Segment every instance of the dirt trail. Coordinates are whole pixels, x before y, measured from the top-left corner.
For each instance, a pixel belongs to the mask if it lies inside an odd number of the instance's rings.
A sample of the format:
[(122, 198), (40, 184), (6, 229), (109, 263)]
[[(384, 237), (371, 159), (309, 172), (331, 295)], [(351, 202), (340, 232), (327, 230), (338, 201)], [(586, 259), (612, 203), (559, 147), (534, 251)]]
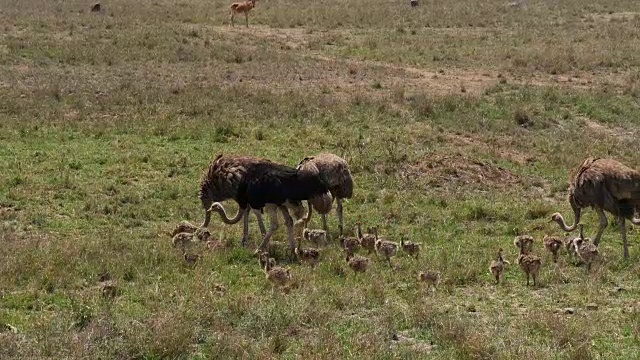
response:
[[(244, 37), (248, 35), (279, 44), (280, 48), (289, 51), (295, 51), (297, 56), (355, 69), (373, 70), (382, 74), (380, 79), (386, 84), (398, 84), (409, 90), (416, 89), (434, 95), (444, 95), (458, 93), (477, 95), (501, 82), (539, 86), (556, 86), (573, 89), (588, 90), (605, 84), (617, 86), (622, 86), (626, 78), (625, 74), (605, 74), (599, 75), (585, 72), (579, 73), (573, 71), (572, 75), (552, 75), (544, 73), (533, 73), (524, 75), (510, 74), (493, 69), (473, 69), (449, 68), (436, 70), (386, 62), (336, 57), (310, 48), (310, 43), (328, 36), (339, 36), (344, 39), (359, 36), (343, 30), (337, 31), (328, 30), (322, 31), (299, 28), (275, 28), (253, 25), (249, 29), (236, 27), (218, 26), (211, 28), (216, 32), (220, 32), (228, 36)], [(323, 78), (325, 85), (334, 83), (341, 87), (351, 87), (363, 84), (335, 73)]]

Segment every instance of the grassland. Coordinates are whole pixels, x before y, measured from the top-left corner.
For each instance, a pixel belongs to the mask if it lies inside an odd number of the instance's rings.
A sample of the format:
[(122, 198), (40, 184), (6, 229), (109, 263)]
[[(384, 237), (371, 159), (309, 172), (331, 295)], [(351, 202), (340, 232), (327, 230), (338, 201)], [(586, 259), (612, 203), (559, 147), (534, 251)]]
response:
[[(600, 248), (606, 260), (589, 274), (562, 257), (556, 266), (538, 243), (544, 263), (539, 287), (527, 288), (516, 264), (507, 269), (504, 285), (492, 286), (487, 264), (500, 246), (513, 264), (518, 250), (511, 244), (515, 234), (561, 234), (547, 219), (553, 211), (570, 212), (565, 197), (568, 171), (588, 155), (613, 157), (636, 168), (639, 162), (640, 6), (635, 0), (530, 1), (515, 7), (504, 1), (424, 1), (414, 10), (402, 2), (260, 0), (251, 15), (251, 28), (227, 28), (227, 1), (108, 1), (102, 14), (92, 14), (86, 1), (3, 1), (0, 7), (0, 207), (0, 358), (333, 358), (545, 359), (636, 358), (640, 349), (639, 258), (637, 229), (630, 229), (631, 259), (625, 263), (616, 224), (606, 231)], [(420, 260), (398, 255), (393, 271), (375, 257), (369, 273), (354, 276), (335, 244), (327, 247), (317, 270), (291, 263), (297, 285), (289, 293), (272, 293), (251, 252), (238, 245), (242, 229), (213, 222), (210, 230), (223, 246), (214, 250), (198, 249), (204, 258), (195, 268), (187, 267), (166, 234), (180, 220), (200, 221), (203, 215), (197, 196), (199, 177), (212, 158), (220, 152), (263, 156), (293, 165), (304, 156), (322, 151), (338, 153), (349, 161), (356, 184), (355, 196), (344, 205), (348, 227), (359, 219), (393, 239), (406, 234), (424, 245)], [(425, 293), (415, 281), (418, 270), (439, 270), (444, 278), (435, 294)], [(117, 282), (119, 295), (110, 301), (102, 297), (98, 277), (106, 272)], [(589, 211), (583, 220), (589, 233), (596, 232), (597, 217)], [(557, 310), (574, 307), (574, 315)], [(255, 247), (257, 226), (251, 223)], [(285, 240), (281, 229), (274, 240)]]

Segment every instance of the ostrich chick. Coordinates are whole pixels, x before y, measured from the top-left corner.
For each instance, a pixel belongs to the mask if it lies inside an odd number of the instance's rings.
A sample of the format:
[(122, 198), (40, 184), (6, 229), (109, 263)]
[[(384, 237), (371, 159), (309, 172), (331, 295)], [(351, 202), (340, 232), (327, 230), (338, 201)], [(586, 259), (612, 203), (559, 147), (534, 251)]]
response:
[(297, 256), (299, 260), (307, 263), (313, 267), (315, 267), (319, 261), (320, 255), (319, 250), (311, 248), (305, 249), (300, 248), (300, 239), (298, 245), (294, 250), (295, 255)]
[(575, 238), (569, 235), (563, 240), (563, 243), (570, 258), (574, 258), (577, 257), (577, 256), (573, 240)]
[(111, 281), (107, 281), (101, 286), (102, 296), (105, 298), (109, 299), (114, 298), (119, 295), (119, 291), (117, 286), (115, 282)]
[(438, 283), (439, 283), (440, 275), (439, 273), (435, 271), (428, 270), (426, 271), (420, 272), (418, 275), (418, 279), (421, 283), (425, 283), (427, 287), (429, 290), (432, 286), (434, 291), (435, 290)]
[(420, 249), (420, 245), (417, 243), (409, 242), (411, 241), (404, 242), (404, 239), (401, 238), (401, 247), (405, 253), (406, 252), (408, 255), (412, 256), (417, 259), (419, 255)]
[(171, 233), (172, 238), (173, 237), (179, 233), (194, 233), (198, 228), (198, 227), (185, 220), (183, 220), (175, 227)]
[(559, 237), (546, 235), (543, 237), (543, 241), (544, 247), (552, 253), (553, 261), (555, 263), (557, 262), (558, 254), (558, 252), (563, 245), (563, 241)]
[(267, 266), (271, 268), (276, 266), (276, 262), (275, 258), (270, 258), (268, 252), (262, 252), (258, 257), (260, 268), (263, 269)]
[(514, 245), (519, 248), (520, 248), (521, 242), (524, 246), (525, 255), (533, 251), (534, 238), (532, 236), (528, 235), (520, 235), (515, 237), (514, 241)]
[(363, 234), (361, 227), (361, 223), (358, 221), (355, 226), (356, 234), (359, 241), (360, 246), (364, 248), (368, 251), (368, 254), (375, 252), (375, 246), (376, 236), (374, 232), (377, 231), (377, 227), (368, 228), (368, 232)]
[(273, 266), (268, 262), (267, 262), (264, 269), (265, 273), (265, 277), (272, 285), (272, 292), (274, 287), (284, 287), (292, 279), (292, 275), (289, 268), (285, 268), (278, 266)]
[(518, 258), (518, 263), (523, 271), (526, 275), (527, 279), (527, 286), (529, 286), (529, 281), (531, 276), (533, 279), (533, 285), (536, 286), (538, 273), (541, 266), (541, 260), (538, 256), (531, 254), (525, 249), (526, 243), (525, 241), (520, 241), (519, 244), (520, 250), (520, 254)]
[(197, 254), (190, 254), (185, 252), (184, 255), (184, 259), (186, 263), (187, 264), (192, 266), (196, 264), (200, 258), (201, 257)]
[(392, 267), (391, 261), (391, 257), (395, 256), (397, 252), (398, 245), (397, 243), (385, 240), (376, 240), (376, 250), (378, 254), (384, 256), (388, 262), (390, 267)]
[(595, 244), (591, 243), (590, 238), (584, 238), (583, 231), (583, 224), (579, 224), (580, 233), (580, 237), (574, 239), (574, 246), (577, 256), (585, 263), (587, 267), (587, 271), (590, 271), (592, 263), (599, 258), (599, 254), (597, 246)]
[(173, 235), (172, 243), (174, 247), (179, 247), (183, 249), (188, 246), (192, 245), (193, 239), (195, 237), (201, 241), (205, 242), (208, 241), (211, 235), (208, 229), (204, 228), (197, 228), (194, 233), (183, 232), (177, 233), (174, 237)]
[(341, 242), (343, 249), (349, 254), (353, 254), (359, 249), (360, 245), (358, 238), (354, 237), (342, 237)]
[(369, 258), (364, 257), (348, 253), (346, 259), (346, 261), (350, 268), (355, 272), (365, 272), (368, 268), (370, 264), (370, 262)]
[(377, 227), (369, 227), (367, 231), (367, 233), (363, 234), (359, 231), (359, 236), (360, 246), (368, 251), (368, 254), (375, 253), (375, 243), (376, 241), (375, 234), (377, 231)]
[(311, 229), (305, 228), (302, 233), (303, 238), (307, 241), (311, 242), (316, 245), (322, 245), (326, 244), (327, 235), (326, 231), (318, 229)]
[(489, 269), (493, 276), (494, 276), (496, 285), (500, 283), (500, 277), (504, 270), (506, 264), (510, 263), (508, 261), (504, 260), (502, 253), (503, 253), (503, 249), (501, 247), (498, 251), (496, 260), (493, 260), (490, 265)]
[(182, 232), (177, 234), (172, 238), (172, 244), (174, 248), (179, 247), (183, 249), (187, 247), (192, 245), (193, 234), (191, 233)]

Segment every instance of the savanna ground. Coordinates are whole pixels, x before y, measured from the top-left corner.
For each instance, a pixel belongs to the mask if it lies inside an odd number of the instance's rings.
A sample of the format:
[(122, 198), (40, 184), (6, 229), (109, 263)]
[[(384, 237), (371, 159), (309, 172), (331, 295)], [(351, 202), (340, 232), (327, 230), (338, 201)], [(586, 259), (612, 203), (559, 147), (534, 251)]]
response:
[[(536, 251), (544, 260), (539, 287), (526, 289), (512, 242), (515, 234), (563, 234), (547, 219), (557, 209), (572, 218), (565, 198), (568, 172), (587, 155), (612, 157), (632, 166), (639, 164), (640, 4), (632, 0), (530, 0), (518, 5), (503, 1), (424, 0), (413, 10), (404, 1), (260, 0), (251, 15), (251, 28), (228, 28), (228, 1), (107, 1), (101, 14), (89, 13), (90, 1), (1, 0), (0, 15), (0, 358), (329, 358), (521, 358), (542, 359), (635, 358), (640, 350), (639, 233), (630, 229), (631, 259), (623, 262), (620, 235), (612, 221), (599, 247), (606, 260), (589, 274), (562, 255), (556, 266), (538, 241)], [(392, 271), (374, 256), (370, 272), (355, 277), (335, 244), (327, 246), (318, 269), (290, 263), (297, 283), (288, 293), (272, 292), (251, 251), (238, 245), (242, 228), (213, 221), (210, 228), (221, 246), (213, 250), (195, 249), (204, 257), (194, 269), (186, 265), (166, 234), (183, 218), (198, 223), (204, 215), (196, 195), (201, 174), (216, 153), (252, 154), (295, 165), (302, 157), (322, 151), (338, 153), (349, 161), (356, 185), (354, 197), (345, 206), (347, 229), (360, 218), (365, 225), (379, 225), (381, 234), (396, 239), (405, 234), (424, 245), (419, 261), (400, 254)], [(503, 247), (511, 264), (501, 285), (494, 286), (487, 267), (498, 247)], [(443, 280), (435, 293), (427, 294), (415, 281), (418, 270), (440, 270)], [(103, 299), (98, 278), (107, 272), (117, 284), (118, 297)], [(590, 210), (583, 219), (589, 234), (596, 232), (597, 218)], [(251, 228), (254, 247), (258, 231), (254, 220)], [(286, 239), (282, 228), (274, 240)], [(574, 307), (574, 315), (557, 310)], [(335, 236), (336, 218), (329, 218)]]

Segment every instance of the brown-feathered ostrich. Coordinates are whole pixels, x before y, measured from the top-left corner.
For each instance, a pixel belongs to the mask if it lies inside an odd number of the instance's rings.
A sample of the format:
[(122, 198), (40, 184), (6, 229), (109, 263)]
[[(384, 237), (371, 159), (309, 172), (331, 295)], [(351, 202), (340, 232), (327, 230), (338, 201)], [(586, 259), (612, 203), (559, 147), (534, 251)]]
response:
[(581, 209), (591, 207), (595, 209), (600, 219), (600, 226), (593, 243), (597, 246), (604, 230), (609, 225), (604, 210), (617, 217), (624, 248), (624, 259), (629, 257), (625, 220), (629, 220), (636, 225), (640, 225), (640, 218), (634, 218), (635, 214), (640, 208), (640, 173), (612, 159), (601, 159), (588, 157), (576, 170), (570, 179), (568, 199), (574, 213), (575, 220), (573, 225), (567, 225), (560, 212), (552, 214), (551, 221), (557, 222), (564, 231), (570, 232), (576, 229), (580, 221)]
[[(298, 214), (302, 213), (303, 206), (302, 201), (313, 203), (315, 199), (330, 195), (327, 185), (317, 172), (302, 172), (289, 166), (278, 164), (266, 159), (250, 158), (243, 167), (243, 176), (239, 183), (235, 200), (239, 206), (238, 213), (232, 220), (228, 217), (222, 204), (217, 202), (211, 205), (209, 210), (218, 212), (225, 223), (237, 223), (249, 209), (264, 209), (266, 206), (270, 213), (271, 225), (258, 249), (264, 250), (269, 240), (278, 227), (276, 210), (280, 209), (285, 221), (288, 232), (289, 243), (292, 253), (295, 248), (295, 242), (293, 234), (293, 220), (289, 213), (287, 206), (292, 207)], [(206, 216), (210, 216), (210, 212), (208, 211)]]
[[(344, 228), (343, 215), (343, 199), (351, 198), (353, 195), (353, 181), (346, 161), (342, 158), (336, 155), (329, 153), (321, 153), (317, 155), (305, 158), (298, 164), (297, 169), (304, 171), (319, 172), (326, 182), (333, 198), (336, 199), (337, 206), (336, 211), (339, 222), (339, 235), (342, 236)], [(327, 225), (326, 214), (330, 211), (330, 207), (323, 209), (316, 208), (314, 203), (314, 208), (321, 214), (323, 225), (323, 229), (327, 232)]]
[[(228, 155), (224, 156), (220, 154), (213, 160), (208, 168), (203, 175), (201, 182), (199, 197), (205, 210), (205, 219), (200, 227), (207, 227), (211, 218), (211, 207), (213, 203), (237, 198), (240, 185), (246, 180), (246, 176), (248, 169), (260, 162), (259, 158), (244, 156), (240, 156)], [(245, 245), (249, 236), (248, 224), (249, 216), (248, 212), (239, 211), (234, 218), (222, 217), (223, 222), (227, 224), (236, 224), (240, 219), (244, 219), (243, 235), (241, 243)], [(254, 210), (256, 215), (262, 236), (266, 235), (266, 230), (261, 212), (260, 210)]]

